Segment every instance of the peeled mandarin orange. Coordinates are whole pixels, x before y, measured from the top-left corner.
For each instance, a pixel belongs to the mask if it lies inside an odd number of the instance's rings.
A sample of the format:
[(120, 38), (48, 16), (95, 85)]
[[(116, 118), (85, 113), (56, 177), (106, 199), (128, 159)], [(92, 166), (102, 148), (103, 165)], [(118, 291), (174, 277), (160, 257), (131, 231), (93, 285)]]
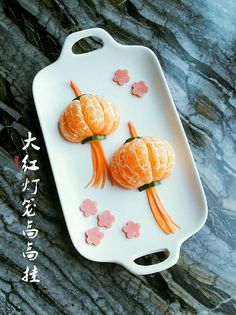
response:
[(84, 143), (84, 140), (91, 143), (93, 167), (93, 176), (90, 182), (93, 182), (93, 186), (97, 187), (101, 184), (103, 189), (106, 179), (106, 173), (110, 174), (109, 166), (104, 152), (100, 138), (95, 136), (105, 136), (111, 134), (118, 128), (120, 120), (120, 116), (118, 108), (115, 103), (105, 97), (87, 94), (82, 94), (74, 82), (71, 81), (70, 84), (76, 96), (74, 100), (70, 102), (62, 114), (59, 120), (59, 128), (64, 138), (68, 141), (73, 142)]
[(175, 164), (175, 155), (172, 147), (168, 142), (154, 137), (143, 137), (139, 139), (134, 139), (131, 141), (122, 145), (116, 152), (114, 157), (112, 158), (110, 166), (111, 173), (115, 181), (126, 188), (133, 189), (139, 188), (139, 187), (156, 181), (160, 181), (166, 178), (171, 174)]
[(175, 165), (175, 154), (171, 145), (165, 140), (155, 137), (139, 137), (135, 128), (132, 122), (129, 122), (130, 135), (132, 138), (128, 139), (113, 155), (110, 166), (111, 175), (116, 183), (127, 189), (135, 189), (139, 188), (140, 191), (145, 190), (147, 195), (150, 208), (156, 221), (162, 230), (167, 234), (174, 233), (175, 229), (179, 227), (172, 219), (166, 211), (155, 189), (155, 186), (165, 179), (170, 176)]
[[(103, 97), (98, 96), (86, 95), (82, 95), (79, 100), (75, 100), (70, 103), (66, 108), (64, 112), (64, 116), (67, 123), (70, 128), (72, 137), (75, 133), (80, 141), (74, 141), (77, 142), (81, 142), (85, 139), (91, 136), (96, 135), (102, 135), (106, 136), (114, 132), (118, 128), (120, 119), (119, 111), (117, 106), (112, 102)], [(60, 125), (64, 123), (64, 121), (60, 119), (59, 124)], [(61, 130), (63, 135), (63, 131)]]

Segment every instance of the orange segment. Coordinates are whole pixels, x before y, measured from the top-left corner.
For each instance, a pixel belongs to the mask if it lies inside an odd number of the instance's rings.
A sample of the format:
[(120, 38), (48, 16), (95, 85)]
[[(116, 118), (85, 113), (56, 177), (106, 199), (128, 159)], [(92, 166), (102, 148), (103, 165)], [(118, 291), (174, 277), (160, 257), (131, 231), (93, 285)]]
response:
[(93, 134), (91, 130), (89, 128), (83, 116), (81, 109), (80, 102), (77, 100), (70, 102), (65, 111), (65, 118), (66, 120), (68, 125), (74, 134), (77, 134), (79, 139), (80, 139), (80, 142), (86, 138), (92, 136)]
[(69, 128), (68, 127), (67, 123), (65, 119), (65, 113), (63, 113), (60, 118), (59, 123), (59, 128), (61, 132), (61, 133), (65, 139), (71, 142), (80, 142), (80, 139), (76, 136), (78, 135), (73, 134)]
[(161, 139), (154, 137), (143, 137), (142, 139), (146, 144), (148, 150), (150, 163), (152, 168), (152, 181), (162, 180), (161, 179), (166, 170), (168, 160), (167, 151), (163, 142)]
[(98, 101), (99, 102), (104, 114), (104, 125), (101, 131), (100, 130), (100, 134), (105, 135), (107, 135), (113, 133), (118, 127), (120, 120), (120, 116), (118, 108), (113, 102), (106, 98), (102, 96), (95, 96), (95, 97)]
[(118, 158), (119, 150), (117, 150), (114, 154), (111, 161), (110, 168), (110, 169), (112, 176), (114, 179), (119, 185), (128, 189), (132, 189), (134, 187), (128, 183), (122, 176), (119, 171), (118, 164)]
[(165, 172), (162, 177), (162, 180), (170, 176), (172, 172), (175, 165), (175, 155), (174, 151), (172, 147), (167, 141), (163, 141), (164, 144), (167, 151), (168, 160), (167, 165)]
[(100, 134), (100, 133), (104, 126), (104, 115), (103, 110), (97, 98), (92, 95), (85, 95), (80, 98), (80, 103), (82, 111), (83, 116), (86, 123), (92, 132), (92, 133), (96, 135)]
[(137, 188), (145, 184), (150, 182), (152, 178), (151, 166), (149, 160), (148, 151), (144, 142), (140, 139), (135, 139), (130, 142), (123, 145), (120, 149), (118, 156), (118, 168), (121, 175), (133, 188)]
[(134, 184), (138, 183), (140, 181), (139, 176), (139, 175), (132, 171), (132, 166), (128, 164), (128, 163), (126, 160), (127, 155), (128, 145), (123, 145), (119, 151), (118, 156), (118, 168), (120, 176), (122, 176), (122, 177), (133, 189)]

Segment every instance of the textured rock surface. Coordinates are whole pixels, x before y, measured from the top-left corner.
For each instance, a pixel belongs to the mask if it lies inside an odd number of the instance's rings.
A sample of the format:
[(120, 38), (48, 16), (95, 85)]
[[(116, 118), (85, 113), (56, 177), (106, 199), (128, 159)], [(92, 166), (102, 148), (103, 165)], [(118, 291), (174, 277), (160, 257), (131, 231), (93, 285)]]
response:
[[(234, 0), (217, 1), (189, 0), (128, 1), (66, 0), (2, 0), (0, 11), (0, 58), (1, 62), (0, 83), (0, 223), (0, 314), (178, 314), (236, 314), (236, 180), (235, 142), (236, 138), (235, 65), (236, 5)], [(104, 27), (118, 41), (122, 43), (146, 45), (155, 51), (162, 66), (193, 152), (207, 196), (209, 207), (209, 217), (203, 229), (184, 244), (178, 264), (172, 268), (159, 274), (142, 277), (135, 277), (118, 265), (93, 263), (78, 255), (70, 241), (59, 204), (31, 93), (32, 80), (37, 71), (57, 59), (65, 36), (70, 32), (95, 26)], [(21, 184), (24, 179), (23, 173), (15, 168), (14, 157), (18, 153), (22, 159), (22, 140), (28, 131), (32, 131), (41, 145), (41, 150), (36, 154), (40, 164), (40, 193), (37, 205), (37, 219), (34, 223), (41, 232), (35, 244), (39, 254), (37, 261), (41, 282), (35, 285), (20, 281), (26, 262), (21, 255), (26, 242), (21, 232), (25, 226), (22, 216), (21, 197)], [(92, 41), (86, 41), (79, 48), (81, 52), (99, 44)]]

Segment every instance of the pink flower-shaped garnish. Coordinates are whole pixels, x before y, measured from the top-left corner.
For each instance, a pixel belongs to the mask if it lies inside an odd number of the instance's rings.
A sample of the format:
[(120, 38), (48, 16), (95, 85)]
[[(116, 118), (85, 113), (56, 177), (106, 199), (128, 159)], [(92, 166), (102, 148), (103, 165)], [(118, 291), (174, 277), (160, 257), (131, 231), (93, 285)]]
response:
[(85, 199), (80, 207), (80, 209), (83, 213), (85, 217), (87, 217), (91, 215), (95, 215), (97, 213), (97, 209), (96, 202), (93, 201), (89, 199)]
[(148, 92), (149, 88), (148, 87), (145, 83), (144, 81), (138, 81), (140, 82), (136, 82), (132, 84), (132, 94), (137, 96), (140, 97), (144, 96), (144, 94)]
[(128, 70), (124, 69), (125, 70), (120, 70), (120, 69), (116, 71), (114, 77), (113, 76), (113, 81), (119, 83), (117, 84), (122, 85), (128, 82), (129, 82), (130, 78), (128, 72)]
[(132, 221), (128, 221), (125, 226), (124, 226), (122, 230), (126, 235), (127, 238), (139, 237), (140, 233), (140, 224), (136, 223), (135, 223)]
[(95, 226), (95, 228), (87, 230), (85, 234), (86, 234), (86, 242), (89, 244), (91, 244), (95, 246), (99, 244), (101, 240), (102, 238), (103, 240), (104, 235), (97, 226), (96, 228)]
[(115, 217), (113, 216), (109, 210), (106, 211), (98, 215), (98, 225), (102, 227), (109, 228), (110, 228), (115, 220)]

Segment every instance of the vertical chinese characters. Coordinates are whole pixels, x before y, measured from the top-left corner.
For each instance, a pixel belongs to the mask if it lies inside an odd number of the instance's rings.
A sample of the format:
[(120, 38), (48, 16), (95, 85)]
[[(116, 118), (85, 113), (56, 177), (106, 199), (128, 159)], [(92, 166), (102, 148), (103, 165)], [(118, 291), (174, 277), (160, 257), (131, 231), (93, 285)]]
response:
[[(22, 216), (27, 219), (26, 227), (22, 232), (27, 240), (27, 244), (26, 249), (23, 253), (23, 257), (30, 261), (35, 261), (38, 256), (38, 251), (34, 249), (34, 243), (38, 234), (38, 230), (34, 226), (34, 222), (33, 220), (36, 214), (36, 203), (37, 195), (40, 179), (36, 176), (40, 166), (37, 165), (37, 160), (31, 160), (30, 153), (34, 150), (38, 151), (41, 148), (35, 144), (36, 137), (32, 137), (32, 133), (28, 131), (28, 138), (24, 140), (25, 144), (22, 149), (24, 151), (25, 155), (22, 161), (22, 169), (26, 176), (25, 180), (22, 184), (22, 191), (24, 198), (22, 205), (24, 209)], [(35, 264), (31, 270), (28, 264), (21, 279), (25, 282), (39, 282), (41, 281), (37, 278), (38, 274), (38, 270)]]

